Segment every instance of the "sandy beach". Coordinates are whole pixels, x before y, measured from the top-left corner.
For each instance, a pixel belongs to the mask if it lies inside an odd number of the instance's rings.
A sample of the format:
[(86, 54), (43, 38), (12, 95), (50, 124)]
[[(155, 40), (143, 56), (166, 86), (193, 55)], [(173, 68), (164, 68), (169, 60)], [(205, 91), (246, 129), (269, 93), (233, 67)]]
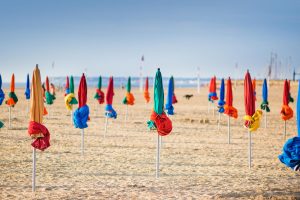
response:
[[(171, 134), (163, 138), (160, 160), (161, 164), (159, 180), (155, 178), (155, 162), (157, 133), (148, 130), (146, 124), (149, 118), (153, 103), (153, 92), (151, 87), (151, 103), (146, 104), (142, 94), (138, 89), (133, 89), (133, 93), (136, 99), (136, 104), (128, 108), (128, 121), (125, 125), (125, 116), (126, 106), (121, 103), (126, 91), (115, 88), (114, 107), (118, 114), (118, 119), (109, 121), (107, 134), (104, 139), (104, 105), (99, 105), (93, 97), (95, 88), (88, 88), (88, 104), (90, 108), (90, 118), (89, 127), (85, 130), (85, 155), (81, 156), (80, 147), (81, 136), (79, 129), (75, 129), (71, 123), (70, 114), (65, 107), (63, 99), (63, 92), (58, 92), (54, 104), (47, 107), (49, 115), (44, 118), (44, 123), (51, 133), (51, 147), (43, 152), (37, 151), (37, 188), (35, 194), (31, 190), (32, 154), (31, 140), (27, 132), (29, 118), (26, 109), (27, 103), (25, 99), (23, 88), (17, 88), (16, 93), (19, 98), (19, 102), (12, 110), (12, 128), (8, 131), (8, 107), (3, 104), (0, 108), (0, 118), (7, 126), (0, 130), (0, 199), (180, 199), (293, 199), (300, 198), (300, 178), (299, 173), (293, 171), (281, 163), (277, 157), (281, 152), (285, 141), (283, 137), (284, 123), (279, 116), (282, 102), (283, 81), (281, 84), (273, 84), (269, 90), (269, 99), (271, 111), (268, 115), (268, 128), (264, 128), (263, 119), (259, 131), (252, 133), (253, 143), (253, 167), (248, 169), (248, 137), (247, 130), (243, 127), (244, 105), (244, 96), (243, 85), (239, 84), (233, 92), (234, 99), (233, 104), (238, 110), (239, 116), (238, 120), (231, 119), (232, 144), (227, 144), (227, 116), (221, 115), (221, 126), (219, 132), (217, 126), (218, 112), (208, 114), (207, 87), (201, 88), (199, 95), (194, 88), (176, 88), (175, 92), (178, 100), (175, 106), (175, 115), (170, 117), (173, 123), (173, 130)], [(287, 123), (287, 137), (294, 137), (296, 133), (296, 116)], [(261, 82), (257, 86), (257, 108), (261, 102)], [(292, 95), (296, 101), (297, 97), (297, 84), (292, 82), (291, 89)], [(184, 98), (184, 94), (195, 94), (190, 100)], [(296, 102), (290, 105), (295, 110)], [(5, 89), (6, 97), (9, 90)]]

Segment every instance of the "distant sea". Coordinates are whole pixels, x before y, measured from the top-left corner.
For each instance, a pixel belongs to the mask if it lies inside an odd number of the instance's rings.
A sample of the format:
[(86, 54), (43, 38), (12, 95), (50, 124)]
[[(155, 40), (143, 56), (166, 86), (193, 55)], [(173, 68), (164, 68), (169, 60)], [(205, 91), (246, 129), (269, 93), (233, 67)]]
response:
[[(196, 87), (197, 87), (197, 78), (180, 78), (174, 77), (175, 85), (175, 87), (181, 88)], [(49, 77), (49, 81), (53, 83), (57, 86), (59, 86), (64, 87), (66, 82), (66, 77)], [(127, 77), (114, 77), (114, 87), (119, 88), (123, 86), (125, 87), (127, 82)], [(98, 77), (87, 77), (87, 83), (88, 87), (97, 87), (98, 81)], [(132, 87), (138, 88), (139, 86), (139, 77), (131, 77), (131, 83)], [(107, 87), (109, 79), (109, 77), (102, 77), (102, 85), (103, 87)], [(203, 85), (209, 83), (210, 79), (208, 78), (203, 78), (201, 79), (200, 80), (200, 84)], [(163, 78), (163, 83), (164, 87), (168, 87), (169, 78)], [(80, 77), (73, 77), (75, 86), (79, 85)], [(21, 83), (22, 82), (17, 82), (16, 84), (16, 88), (25, 87), (25, 82)], [(149, 87), (152, 87), (153, 85), (154, 78), (150, 77), (149, 78)], [(4, 88), (8, 88), (10, 83), (4, 82), (3, 85)], [(143, 85), (144, 85), (145, 79), (144, 77), (143, 81)]]

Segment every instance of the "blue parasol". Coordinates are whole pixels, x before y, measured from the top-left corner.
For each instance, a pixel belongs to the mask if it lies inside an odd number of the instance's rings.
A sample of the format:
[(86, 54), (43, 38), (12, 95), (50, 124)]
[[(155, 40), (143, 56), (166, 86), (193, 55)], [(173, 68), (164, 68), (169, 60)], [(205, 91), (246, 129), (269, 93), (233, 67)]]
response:
[(219, 110), (217, 110), (221, 113), (224, 113), (225, 109), (224, 111), (225, 100), (224, 102), (225, 94), (225, 86), (224, 79), (223, 77), (221, 81), (220, 92), (220, 98), (218, 102), (218, 106)]
[(27, 101), (28, 100), (30, 99), (30, 83), (29, 74), (27, 74), (27, 78), (26, 85), (25, 93), (24, 93)]
[(167, 102), (165, 106), (167, 110), (168, 115), (174, 115), (174, 107), (172, 105), (173, 96), (174, 88), (174, 81), (173, 76), (169, 79), (168, 90)]
[(2, 78), (0, 73), (0, 104), (1, 106), (4, 99), (5, 99), (5, 95), (2, 89)]

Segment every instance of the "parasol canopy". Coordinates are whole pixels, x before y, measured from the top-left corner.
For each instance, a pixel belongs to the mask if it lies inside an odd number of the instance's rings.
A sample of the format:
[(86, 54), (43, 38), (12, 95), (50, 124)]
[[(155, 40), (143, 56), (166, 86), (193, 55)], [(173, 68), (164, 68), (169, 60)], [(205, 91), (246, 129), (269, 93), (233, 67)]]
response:
[(173, 103), (174, 91), (174, 80), (172, 75), (171, 78), (169, 80), (168, 89), (167, 102), (165, 106), (167, 111), (168, 115), (174, 115), (174, 108), (172, 104)]
[(172, 100), (172, 104), (176, 104), (178, 102), (175, 94), (175, 82), (173, 76), (171, 76), (171, 77), (173, 84), (173, 93)]
[(66, 107), (68, 110), (72, 110), (72, 108), (74, 104), (78, 104), (78, 102), (75, 97), (74, 90), (74, 83), (73, 76), (71, 76), (70, 79), (70, 85), (69, 90), (70, 88), (70, 93), (67, 95), (66, 95), (64, 99)]
[(54, 97), (50, 92), (50, 88), (48, 76), (46, 78), (46, 87), (45, 85), (46, 89), (45, 94), (46, 104), (51, 105), (53, 104)]
[(94, 94), (94, 99), (97, 99), (99, 104), (103, 104), (104, 102), (104, 100), (105, 96), (103, 91), (101, 90), (102, 86), (102, 78), (100, 75), (98, 79), (98, 84), (95, 95)]
[(265, 112), (270, 112), (269, 104), (268, 99), (268, 92), (267, 81), (268, 80), (264, 79), (262, 90), (262, 98), (263, 100), (260, 107), (262, 108), (260, 109), (267, 111)]
[(300, 169), (300, 124), (300, 80), (298, 83), (298, 89), (297, 108), (297, 130), (298, 132), (297, 137), (294, 137), (287, 140), (283, 148), (283, 150), (282, 154), (278, 156), (279, 160), (287, 166), (295, 170), (295, 171), (299, 171)]
[(247, 71), (244, 81), (244, 98), (245, 110), (246, 116), (244, 116), (245, 123), (244, 126), (249, 129), (250, 132), (255, 131), (259, 128), (260, 124), (260, 120), (262, 113), (262, 111), (260, 110), (255, 111), (255, 99), (251, 77), (249, 71)]
[(10, 91), (8, 96), (9, 96), (8, 100), (6, 100), (6, 104), (9, 106), (14, 107), (18, 101), (18, 99), (15, 93), (15, 78), (14, 74), (12, 74), (10, 87)]
[(221, 81), (220, 92), (220, 98), (218, 102), (218, 106), (219, 110), (217, 110), (221, 113), (224, 113), (225, 109), (224, 111), (225, 100), (224, 102), (225, 94), (225, 82), (223, 77)]
[(293, 111), (291, 107), (289, 105), (290, 99), (289, 88), (289, 84), (287, 80), (285, 80), (284, 83), (283, 99), (283, 103), (281, 111), (281, 118), (285, 121), (291, 119), (293, 116)]
[(150, 101), (149, 86), (149, 82), (148, 77), (146, 77), (145, 84), (144, 93), (144, 97), (147, 103)]
[(208, 100), (212, 102), (215, 102), (213, 101), (218, 100), (217, 94), (216, 91), (216, 78), (215, 76), (211, 78), (209, 87), (209, 91)]
[(27, 101), (28, 100), (30, 99), (30, 83), (29, 74), (27, 74), (27, 78), (26, 85), (25, 93), (24, 93)]
[(105, 111), (106, 111), (105, 113), (106, 117), (112, 118), (116, 119), (117, 118), (117, 114), (115, 110), (114, 110), (112, 106), (114, 93), (114, 88), (113, 77), (110, 77), (109, 82), (107, 89), (106, 98), (106, 104)]
[(149, 128), (152, 130), (157, 130), (158, 134), (162, 136), (165, 136), (169, 134), (172, 130), (172, 122), (164, 112), (164, 93), (163, 88), (162, 77), (159, 67), (156, 73), (154, 87), (154, 106), (150, 119), (147, 123)]
[(30, 120), (28, 128), (28, 132), (31, 137), (31, 138), (35, 139), (32, 143), (31, 145), (35, 148), (43, 151), (43, 150), (47, 149), (50, 145), (50, 134), (48, 130), (43, 124), (44, 105), (42, 93), (42, 89), (40, 71), (38, 67), (38, 65), (36, 65), (36, 67), (33, 72), (32, 78), (32, 82), (31, 86), (32, 96), (30, 100)]
[(78, 109), (75, 110), (73, 120), (75, 128), (78, 128), (83, 129), (88, 127), (87, 122), (89, 118), (89, 108), (86, 103), (87, 103), (87, 85), (85, 75), (83, 74), (80, 80), (80, 82), (78, 92), (79, 105)]
[(4, 98), (5, 100), (5, 95), (2, 89), (2, 78), (0, 73), (0, 105), (2, 105)]
[(132, 93), (131, 92), (131, 78), (129, 77), (127, 82), (126, 89), (126, 97), (124, 97), (123, 102), (123, 104), (130, 105), (134, 105), (135, 98), (134, 97)]
[(65, 92), (64, 96), (67, 96), (70, 92), (69, 78), (67, 75), (66, 79)]
[(233, 106), (233, 100), (232, 89), (232, 85), (230, 77), (229, 77), (227, 81), (226, 96), (226, 103), (224, 107), (224, 113), (231, 117), (236, 118), (238, 117), (238, 112), (236, 108), (234, 107)]

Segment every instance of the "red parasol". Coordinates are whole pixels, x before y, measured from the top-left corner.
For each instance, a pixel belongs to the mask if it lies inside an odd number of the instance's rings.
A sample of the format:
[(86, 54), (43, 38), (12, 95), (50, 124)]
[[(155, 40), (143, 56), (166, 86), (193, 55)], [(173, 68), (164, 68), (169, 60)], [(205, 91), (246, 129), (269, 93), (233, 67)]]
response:
[(48, 75), (46, 78), (46, 91), (50, 92), (50, 89)]
[(249, 71), (248, 70), (245, 76), (244, 85), (244, 99), (245, 109), (246, 115), (252, 116), (255, 112), (255, 101), (253, 88), (251, 78)]
[(232, 89), (232, 85), (230, 77), (229, 77), (227, 81), (226, 94), (226, 101), (225, 101), (226, 103), (224, 107), (225, 110), (224, 113), (232, 117), (236, 118), (238, 117), (238, 113), (236, 108), (233, 107), (233, 100)]
[(114, 93), (113, 82), (113, 77), (110, 77), (108, 86), (107, 91), (106, 98), (106, 102), (108, 105), (112, 105)]
[(293, 116), (293, 110), (289, 107), (288, 103), (289, 104), (290, 99), (289, 88), (289, 84), (287, 80), (285, 80), (284, 84), (283, 99), (283, 103), (281, 111), (281, 118), (285, 121), (291, 119)]
[(65, 88), (68, 89), (69, 89), (69, 77), (67, 75), (66, 80), (66, 84)]
[(87, 101), (87, 87), (85, 75), (83, 74), (81, 78), (78, 92), (79, 106), (79, 108), (84, 107), (82, 106), (86, 105)]

